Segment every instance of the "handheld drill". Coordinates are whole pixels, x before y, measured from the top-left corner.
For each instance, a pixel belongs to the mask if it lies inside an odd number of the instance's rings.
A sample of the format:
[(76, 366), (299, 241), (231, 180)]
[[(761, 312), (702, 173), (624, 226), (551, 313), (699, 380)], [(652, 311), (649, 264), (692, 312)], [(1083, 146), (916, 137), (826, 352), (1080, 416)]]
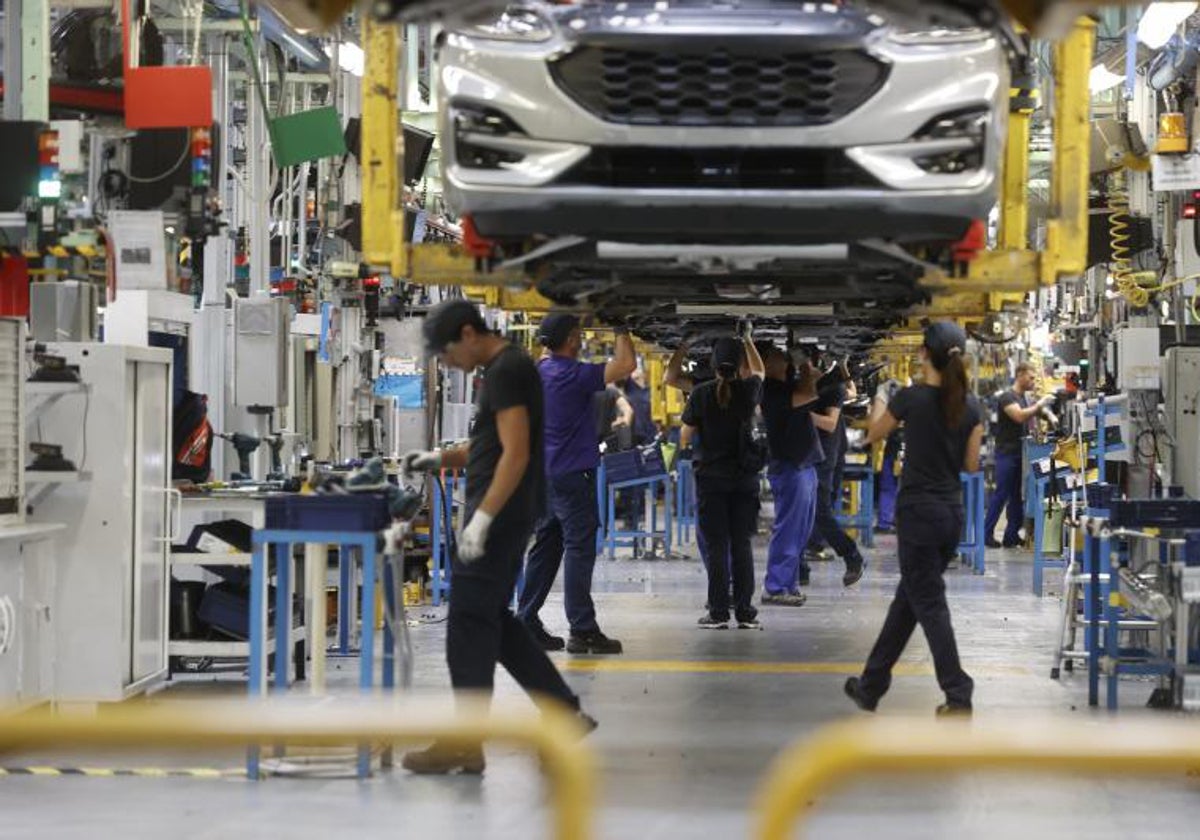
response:
[(239, 432), (231, 434), (218, 434), (219, 437), (229, 442), (237, 453), (239, 465), (238, 472), (231, 474), (232, 480), (251, 480), (251, 471), (250, 458), (261, 444), (260, 438)]

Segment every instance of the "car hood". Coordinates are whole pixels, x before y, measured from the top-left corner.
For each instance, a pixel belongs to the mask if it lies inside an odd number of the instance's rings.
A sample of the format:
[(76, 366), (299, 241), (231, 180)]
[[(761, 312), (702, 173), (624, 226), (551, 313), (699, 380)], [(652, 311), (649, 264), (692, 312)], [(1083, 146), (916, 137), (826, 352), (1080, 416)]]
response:
[(544, 7), (563, 30), (581, 41), (643, 39), (647, 36), (731, 37), (785, 37), (801, 43), (817, 42), (826, 47), (849, 46), (860, 43), (873, 32), (885, 25), (883, 19), (857, 8), (788, 0), (626, 0), (622, 2), (598, 0), (574, 5)]

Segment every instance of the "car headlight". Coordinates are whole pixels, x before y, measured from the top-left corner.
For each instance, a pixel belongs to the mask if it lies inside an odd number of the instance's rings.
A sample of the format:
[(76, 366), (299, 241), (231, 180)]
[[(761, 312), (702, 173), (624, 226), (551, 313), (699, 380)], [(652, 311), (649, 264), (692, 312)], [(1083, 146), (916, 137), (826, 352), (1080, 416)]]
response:
[(953, 28), (943, 28), (926, 29), (893, 29), (888, 36), (891, 41), (905, 46), (926, 45), (953, 45), (977, 42), (991, 37), (989, 30), (975, 27)]
[(456, 31), (465, 35), (481, 39), (520, 42), (541, 42), (549, 40), (553, 35), (552, 23), (535, 9), (524, 6), (511, 6), (498, 16), (491, 16), (458, 27)]

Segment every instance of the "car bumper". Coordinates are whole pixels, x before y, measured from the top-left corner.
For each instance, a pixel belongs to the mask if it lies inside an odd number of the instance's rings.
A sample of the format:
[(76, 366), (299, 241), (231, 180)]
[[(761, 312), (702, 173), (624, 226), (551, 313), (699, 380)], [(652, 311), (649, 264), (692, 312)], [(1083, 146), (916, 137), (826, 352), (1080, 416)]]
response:
[(468, 206), (479, 233), (491, 237), (521, 236), (533, 231), (548, 235), (583, 235), (629, 241), (780, 241), (819, 243), (843, 240), (848, 231), (855, 232), (854, 238), (885, 238), (911, 242), (946, 241), (962, 237), (970, 219), (986, 216), (994, 201), (987, 191), (957, 195), (897, 192), (888, 190), (786, 191), (731, 192), (723, 190), (612, 190), (581, 188), (468, 188), (456, 183), (452, 172), (445, 184), (447, 199), (460, 206)]

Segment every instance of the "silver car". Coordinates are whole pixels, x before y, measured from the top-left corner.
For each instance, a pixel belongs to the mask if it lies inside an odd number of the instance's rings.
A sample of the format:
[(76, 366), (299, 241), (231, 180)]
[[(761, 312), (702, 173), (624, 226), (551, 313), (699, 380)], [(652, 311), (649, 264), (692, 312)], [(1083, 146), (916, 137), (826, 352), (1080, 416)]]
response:
[(470, 216), (483, 236), (512, 240), (539, 235), (650, 242), (844, 242), (882, 238), (913, 244), (953, 242), (995, 205), (1009, 85), (1007, 58), (1000, 37), (985, 29), (900, 27), (859, 4), (824, 4), (775, 0), (627, 0), (564, 5), (527, 1), (485, 21), (446, 34), (438, 50), (445, 191), (453, 209)]

